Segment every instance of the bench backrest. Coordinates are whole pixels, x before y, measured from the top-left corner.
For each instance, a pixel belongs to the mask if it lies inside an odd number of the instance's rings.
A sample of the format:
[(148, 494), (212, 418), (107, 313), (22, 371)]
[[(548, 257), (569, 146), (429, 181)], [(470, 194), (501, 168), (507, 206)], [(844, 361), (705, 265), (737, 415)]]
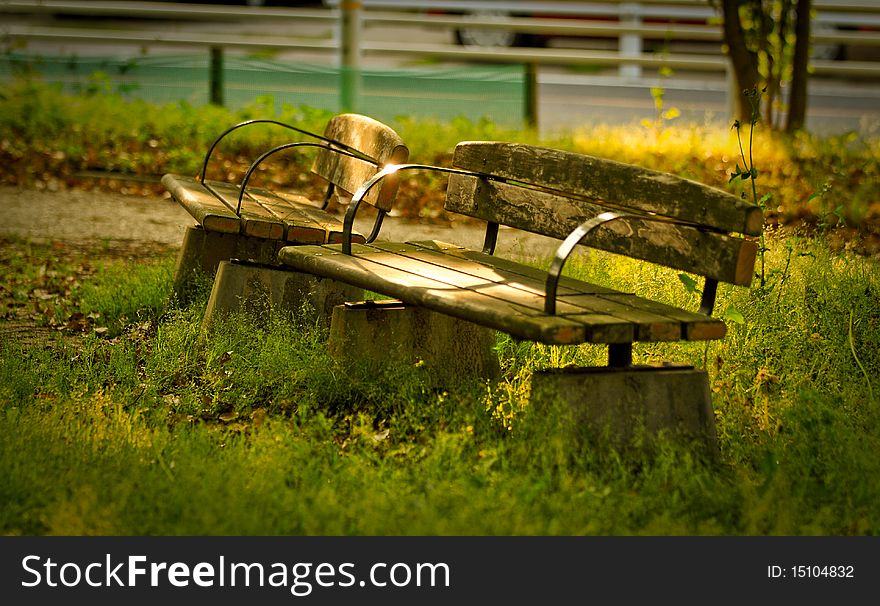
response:
[[(454, 167), (495, 176), (503, 181), (454, 174), (450, 176), (445, 206), (447, 210), (563, 240), (583, 222), (608, 210), (637, 215), (606, 223), (592, 232), (583, 241), (584, 245), (649, 261), (716, 280), (748, 286), (753, 275), (757, 243), (730, 234), (760, 235), (764, 219), (760, 209), (726, 192), (669, 174), (576, 153), (513, 143), (485, 142), (464, 142), (457, 145), (453, 160)], [(665, 222), (657, 222), (653, 217), (665, 217)]]
[[(409, 150), (394, 130), (384, 124), (373, 119), (359, 114), (340, 114), (332, 118), (325, 129), (324, 136), (352, 148), (377, 161), (380, 167), (389, 164), (399, 164), (408, 161)], [(311, 170), (351, 196), (361, 184), (377, 173), (379, 169), (369, 162), (325, 149), (320, 149)], [(369, 192), (366, 201), (384, 210), (390, 210), (397, 191), (399, 180), (395, 178), (388, 178)]]

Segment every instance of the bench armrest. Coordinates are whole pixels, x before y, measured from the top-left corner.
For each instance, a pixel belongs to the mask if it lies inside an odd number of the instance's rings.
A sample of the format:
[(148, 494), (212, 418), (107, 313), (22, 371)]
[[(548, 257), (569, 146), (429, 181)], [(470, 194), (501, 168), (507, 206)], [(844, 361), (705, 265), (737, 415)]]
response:
[[(641, 220), (669, 223), (680, 223), (664, 217), (610, 211), (606, 211), (586, 221), (573, 230), (562, 243), (557, 250), (547, 276), (545, 286), (545, 314), (555, 316), (558, 285), (565, 262), (574, 250), (592, 231), (605, 224), (618, 219), (632, 217), (637, 217)], [(711, 316), (714, 305), (718, 281), (707, 277), (701, 297), (699, 313)]]
[(212, 143), (207, 152), (203, 161), (199, 179), (203, 183), (205, 182), (208, 165), (213, 152), (222, 139), (231, 133), (239, 129), (256, 124), (269, 124), (288, 129), (338, 147), (352, 154), (361, 159), (374, 162), (376, 161), (357, 150), (343, 143), (280, 121), (268, 119), (252, 119), (232, 126), (225, 131)]
[[(366, 160), (362, 154), (355, 154), (322, 142), (294, 142), (280, 145), (262, 154), (250, 165), (243, 178), (239, 191), (238, 204), (235, 212), (239, 215), (245, 190), (250, 179), (254, 172), (262, 162), (270, 156), (278, 152), (288, 149), (300, 147), (312, 147), (324, 149), (330, 152), (348, 156), (361, 160), (366, 161), (374, 165), (379, 166), (375, 160)], [(322, 210), (326, 207), (334, 187), (332, 183), (328, 187), (322, 206)], [(203, 181), (203, 185), (210, 190), (211, 188)]]
[(606, 211), (588, 220), (580, 225), (571, 232), (557, 249), (546, 279), (545, 292), (545, 314), (550, 315), (556, 315), (556, 299), (559, 279), (565, 263), (578, 244), (595, 229), (607, 223), (630, 215), (610, 211)]
[[(408, 170), (422, 170), (453, 174), (469, 175), (490, 180), (504, 181), (503, 178), (487, 174), (461, 169), (420, 164), (388, 164), (367, 181), (362, 184), (354, 194), (343, 222), (342, 249), (343, 254), (351, 255), (352, 233), (355, 216), (362, 201), (372, 188), (388, 176), (394, 175), (401, 171)], [(368, 243), (375, 240), (381, 227), (386, 211), (378, 208), (378, 215), (371, 234), (367, 239)], [(490, 224), (489, 233), (493, 230)]]

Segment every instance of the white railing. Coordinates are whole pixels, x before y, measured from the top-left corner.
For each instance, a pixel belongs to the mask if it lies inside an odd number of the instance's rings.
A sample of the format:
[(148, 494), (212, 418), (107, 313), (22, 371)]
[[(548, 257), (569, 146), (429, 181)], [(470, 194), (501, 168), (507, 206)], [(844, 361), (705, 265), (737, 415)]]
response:
[[(325, 40), (216, 31), (209, 33), (180, 25), (174, 30), (144, 27), (110, 29), (79, 26), (12, 24), (0, 26), (0, 39), (148, 45), (194, 46), (211, 49), (213, 78), (221, 80), (223, 49), (303, 50), (337, 55), (346, 75), (340, 93), (343, 107), (351, 109), (358, 92), (356, 75), (363, 55), (429, 56), (447, 60), (519, 63), (527, 66), (527, 100), (535, 95), (534, 74), (536, 65), (584, 65), (617, 67), (624, 78), (639, 79), (643, 67), (716, 72), (728, 71), (728, 63), (721, 53), (721, 33), (717, 12), (704, 0), (658, 0), (586, 2), (553, 2), (472, 0), (440, 0), (424, 2), (397, 0), (324, 1), (328, 8), (308, 9), (146, 2), (88, 2), (68, 0), (0, 0), (0, 12), (28, 16), (47, 14), (164, 18), (191, 23), (201, 21), (241, 23), (245, 21), (288, 20), (339, 27), (339, 35)], [(567, 48), (492, 48), (446, 44), (405, 43), (369, 40), (362, 33), (362, 29), (381, 25), (516, 32), (525, 34), (618, 39), (617, 50), (594, 50)], [(875, 0), (817, 0), (813, 43), (819, 45), (851, 45), (880, 47), (880, 3)], [(811, 62), (811, 74), (880, 78), (880, 62), (816, 59)], [(643, 52), (643, 41), (647, 39), (693, 40), (719, 43), (717, 54)], [(222, 102), (222, 87), (212, 83), (212, 102)], [(862, 32), (839, 28), (869, 28)], [(525, 107), (537, 106), (533, 98)], [(675, 18), (689, 23), (670, 22)]]

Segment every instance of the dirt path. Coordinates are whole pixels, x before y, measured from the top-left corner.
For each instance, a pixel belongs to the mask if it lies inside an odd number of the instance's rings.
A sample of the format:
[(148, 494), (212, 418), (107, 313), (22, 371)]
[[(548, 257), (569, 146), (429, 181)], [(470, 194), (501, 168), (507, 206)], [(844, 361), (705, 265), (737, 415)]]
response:
[(170, 199), (151, 198), (78, 190), (59, 192), (47, 192), (8, 186), (0, 188), (0, 208), (2, 212), (0, 235), (21, 237), (37, 241), (60, 241), (73, 242), (111, 240), (125, 240), (148, 241), (179, 246), (186, 226), (194, 224), (188, 213)]
[[(152, 242), (176, 247), (180, 245), (186, 227), (196, 224), (187, 212), (169, 198), (132, 196), (93, 191), (76, 190), (52, 192), (5, 186), (0, 186), (0, 236), (20, 237), (40, 242), (60, 241), (73, 243), (103, 241)], [(457, 225), (453, 228), (401, 220), (393, 217), (387, 218), (380, 237), (389, 240), (408, 240), (435, 239), (473, 247), (482, 247), (483, 228), (478, 225)], [(499, 240), (499, 251), (534, 257), (548, 257), (559, 242), (518, 232), (515, 236), (506, 233), (503, 227)]]

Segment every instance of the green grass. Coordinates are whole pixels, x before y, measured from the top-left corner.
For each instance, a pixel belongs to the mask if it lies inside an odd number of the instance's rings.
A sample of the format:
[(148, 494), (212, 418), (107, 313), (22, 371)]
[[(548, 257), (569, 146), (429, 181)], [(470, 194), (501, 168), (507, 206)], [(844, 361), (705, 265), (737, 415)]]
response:
[[(768, 289), (721, 288), (717, 310), (738, 309), (742, 316), (723, 341), (706, 344), (639, 345), (636, 360), (694, 363), (709, 370), (721, 452), (717, 460), (705, 459), (685, 445), (662, 442), (654, 453), (619, 453), (589, 442), (574, 447), (557, 428), (559, 417), (535, 414), (527, 405), (531, 371), (552, 365), (600, 363), (605, 351), (598, 346), (550, 347), (498, 338), (503, 376), (492, 383), (464, 382), (441, 392), (422, 387), (423, 368), (403, 368), (376, 377), (340, 371), (326, 354), (326, 330), (283, 316), (259, 325), (241, 316), (205, 339), (199, 329), (206, 292), (189, 307), (178, 308), (167, 300), (167, 260), (138, 264), (109, 260), (83, 284), (78, 304), (114, 321), (119, 331), (113, 338), (84, 337), (49, 348), (2, 342), (0, 356), (0, 534), (824, 534), (880, 534), (880, 384), (880, 272), (875, 261), (828, 252), (824, 241), (770, 238)], [(690, 307), (698, 303), (671, 271), (592, 252), (572, 259), (569, 273)]]

